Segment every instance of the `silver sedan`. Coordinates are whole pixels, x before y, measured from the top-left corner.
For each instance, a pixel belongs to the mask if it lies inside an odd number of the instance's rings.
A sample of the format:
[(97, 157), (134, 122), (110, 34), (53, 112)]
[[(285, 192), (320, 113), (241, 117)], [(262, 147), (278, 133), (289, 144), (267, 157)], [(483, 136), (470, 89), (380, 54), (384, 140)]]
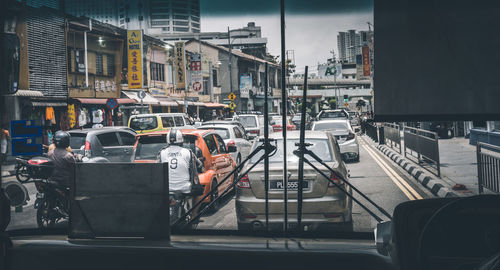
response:
[(311, 130), (320, 131), (324, 131), (330, 133), (335, 137), (337, 141), (342, 154), (346, 160), (352, 160), (359, 161), (359, 144), (355, 133), (349, 121), (350, 120), (338, 119), (336, 120), (323, 120), (314, 122)]

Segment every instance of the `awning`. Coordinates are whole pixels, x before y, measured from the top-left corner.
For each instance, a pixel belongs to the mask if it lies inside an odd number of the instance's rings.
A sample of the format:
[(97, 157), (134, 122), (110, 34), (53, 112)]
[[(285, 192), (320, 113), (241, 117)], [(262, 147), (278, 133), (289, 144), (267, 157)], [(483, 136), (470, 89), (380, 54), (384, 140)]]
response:
[(159, 100), (159, 106), (170, 107), (177, 107), (179, 105), (176, 101), (171, 99), (167, 97), (157, 96), (154, 97)]
[(224, 108), (229, 106), (225, 104), (215, 103), (205, 103), (205, 106), (209, 108)]
[[(92, 104), (105, 105), (107, 100), (108, 99), (96, 98), (75, 98), (76, 101), (77, 99), (80, 103), (85, 104)], [(120, 99), (116, 99), (119, 105), (120, 104), (133, 104), (137, 103), (134, 99), (124, 98), (118, 98)]]
[(31, 105), (34, 107), (60, 107), (67, 106), (67, 102), (49, 101), (31, 101)]
[[(146, 95), (144, 99), (142, 100), (143, 104), (156, 105), (160, 104), (159, 103), (158, 99), (157, 99), (153, 96), (150, 94), (146, 92)], [(137, 101), (137, 103), (141, 103), (141, 99), (137, 96), (138, 92), (136, 91), (120, 91), (125, 94), (128, 98), (133, 99)]]
[(28, 97), (42, 97), (44, 96), (42, 92), (41, 91), (29, 90), (19, 90), (15, 93), (8, 96)]
[(205, 106), (205, 103), (201, 102), (193, 102), (193, 105), (196, 106)]

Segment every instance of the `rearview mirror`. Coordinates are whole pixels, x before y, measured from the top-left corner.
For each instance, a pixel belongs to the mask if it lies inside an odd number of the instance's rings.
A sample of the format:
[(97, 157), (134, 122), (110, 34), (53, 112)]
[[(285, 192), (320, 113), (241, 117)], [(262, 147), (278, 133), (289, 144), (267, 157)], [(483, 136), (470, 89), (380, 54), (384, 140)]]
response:
[(231, 145), (229, 146), (228, 147), (228, 152), (230, 153), (237, 152), (237, 147), (235, 145)]

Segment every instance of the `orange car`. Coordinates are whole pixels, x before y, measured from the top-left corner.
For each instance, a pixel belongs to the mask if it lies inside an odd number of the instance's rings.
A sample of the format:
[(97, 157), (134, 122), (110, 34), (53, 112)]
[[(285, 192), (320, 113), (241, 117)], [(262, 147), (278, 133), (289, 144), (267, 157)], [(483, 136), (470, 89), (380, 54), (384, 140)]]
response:
[[(216, 133), (210, 130), (203, 130), (185, 129), (181, 131), (184, 138), (184, 147), (191, 149), (195, 153), (202, 153), (202, 157), (198, 156), (199, 159), (203, 161), (204, 167), (204, 171), (199, 174), (200, 185), (204, 185), (204, 196), (229, 174), (236, 166), (236, 164), (230, 155), (230, 151), (235, 151), (234, 146), (230, 146), (227, 150), (222, 138)], [(157, 155), (161, 149), (167, 146), (166, 139), (167, 131), (158, 131), (150, 133), (136, 135), (136, 141), (133, 150), (132, 161), (136, 163), (143, 163), (156, 162)], [(204, 203), (209, 203), (225, 190), (235, 179), (235, 175), (222, 184), (214, 194), (206, 198)]]

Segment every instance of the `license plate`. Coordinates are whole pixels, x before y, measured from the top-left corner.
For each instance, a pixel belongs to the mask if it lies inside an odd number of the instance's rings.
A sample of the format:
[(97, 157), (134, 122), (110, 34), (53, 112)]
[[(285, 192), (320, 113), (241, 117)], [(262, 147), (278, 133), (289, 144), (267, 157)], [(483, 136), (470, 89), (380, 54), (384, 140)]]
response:
[(44, 198), (44, 194), (42, 193), (37, 193), (36, 196), (36, 198)]
[[(270, 190), (283, 190), (284, 185), (283, 181), (276, 180), (274, 181), (270, 181)], [(287, 190), (298, 190), (298, 181), (288, 181), (288, 186)], [(303, 181), (303, 189), (305, 190), (309, 188), (309, 181)]]

